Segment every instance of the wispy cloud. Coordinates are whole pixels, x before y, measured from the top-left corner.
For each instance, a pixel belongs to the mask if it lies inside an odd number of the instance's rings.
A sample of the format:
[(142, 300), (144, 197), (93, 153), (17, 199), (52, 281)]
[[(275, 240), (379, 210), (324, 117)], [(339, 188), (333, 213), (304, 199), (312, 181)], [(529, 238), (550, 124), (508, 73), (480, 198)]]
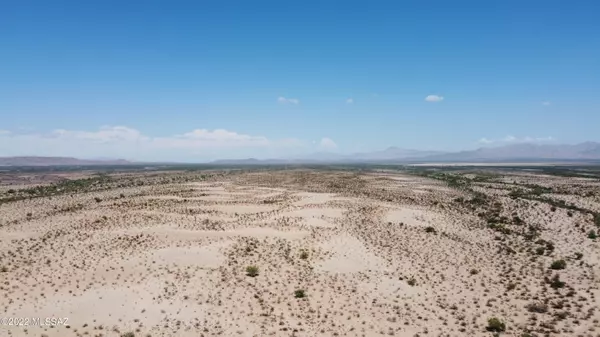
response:
[(155, 158), (159, 158), (163, 156), (177, 155), (183, 158), (192, 153), (210, 152), (217, 153), (224, 150), (249, 149), (272, 150), (288, 148), (298, 148), (304, 146), (303, 142), (294, 138), (279, 139), (275, 140), (259, 135), (250, 135), (222, 129), (209, 130), (205, 129), (195, 129), (185, 133), (158, 137), (148, 136), (137, 130), (126, 126), (104, 126), (95, 131), (89, 131), (57, 129), (44, 133), (35, 132), (25, 133), (0, 132), (0, 156), (27, 155), (56, 156), (74, 156), (86, 158), (92, 156), (102, 156), (130, 158), (140, 158), (144, 155)]
[(550, 106), (551, 104), (551, 102), (547, 101), (543, 101), (542, 104), (544, 106)]
[(281, 96), (276, 100), (280, 103), (285, 104), (292, 104), (296, 105), (300, 103), (300, 102), (298, 99), (294, 98), (288, 98)]
[(482, 138), (477, 141), (481, 144), (514, 143), (533, 143), (546, 142), (550, 142), (555, 140), (554, 138), (549, 136), (547, 137), (532, 137), (528, 136), (520, 138), (510, 135), (508, 135), (500, 139), (496, 139)]
[(321, 139), (319, 143), (319, 148), (326, 150), (332, 150), (337, 149), (338, 146), (337, 145), (332, 139), (325, 137)]
[(430, 102), (439, 102), (444, 100), (444, 97), (437, 95), (429, 95), (425, 97), (425, 101)]
[(354, 99), (352, 98), (348, 98), (346, 101), (347, 104), (352, 104), (354, 103)]

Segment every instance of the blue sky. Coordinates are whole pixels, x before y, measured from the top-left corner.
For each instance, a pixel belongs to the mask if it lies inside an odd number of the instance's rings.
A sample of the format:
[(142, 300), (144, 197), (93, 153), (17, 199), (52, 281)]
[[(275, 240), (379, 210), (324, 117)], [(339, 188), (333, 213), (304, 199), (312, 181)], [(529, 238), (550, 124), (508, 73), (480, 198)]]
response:
[(457, 150), (525, 141), (571, 143), (600, 140), (600, 26), (598, 1), (225, 1), (15, 1), (0, 3), (0, 155), (66, 155), (82, 157), (125, 157), (129, 159), (198, 161), (226, 157), (294, 156), (317, 151), (348, 152), (378, 150), (391, 146), (420, 149)]

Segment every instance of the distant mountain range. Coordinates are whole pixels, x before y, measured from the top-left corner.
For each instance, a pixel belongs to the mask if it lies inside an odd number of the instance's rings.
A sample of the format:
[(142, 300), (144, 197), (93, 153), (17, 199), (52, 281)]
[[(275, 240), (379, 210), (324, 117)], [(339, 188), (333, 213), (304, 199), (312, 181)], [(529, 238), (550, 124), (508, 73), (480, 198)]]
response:
[(555, 145), (543, 144), (545, 145), (527, 143), (515, 144), (491, 148), (481, 148), (471, 151), (465, 151), (429, 156), (423, 159), (430, 161), (499, 161), (522, 160), (600, 160), (600, 143), (594, 142), (585, 142), (580, 144), (570, 145), (561, 144)]
[(67, 157), (50, 157), (28, 156), (23, 156), (21, 157), (0, 157), (0, 166), (82, 166), (115, 165), (122, 165), (133, 164), (130, 161), (119, 159), (90, 160)]
[(217, 164), (237, 164), (241, 165), (258, 164), (315, 163), (401, 163), (424, 162), (504, 162), (515, 161), (526, 162), (554, 160), (558, 161), (569, 160), (600, 160), (600, 143), (594, 142), (587, 142), (573, 145), (560, 144), (556, 145), (524, 143), (514, 144), (498, 147), (485, 147), (469, 151), (452, 152), (424, 151), (405, 149), (394, 147), (381, 151), (344, 155), (329, 153), (316, 153), (303, 158), (291, 159), (272, 159), (260, 160), (251, 158), (239, 160), (218, 160), (212, 163)]
[(356, 153), (347, 155), (333, 153), (323, 152), (314, 153), (300, 158), (284, 159), (268, 159), (260, 160), (252, 158), (238, 160), (231, 159), (218, 160), (211, 162), (215, 164), (236, 164), (240, 165), (261, 164), (312, 163), (357, 163), (366, 162), (364, 163), (399, 160), (410, 158), (422, 158), (427, 156), (440, 155), (445, 154), (445, 152), (435, 151), (426, 151), (403, 149), (396, 147), (390, 147), (381, 151)]
[[(393, 147), (380, 151), (355, 153), (346, 155), (323, 152), (316, 153), (299, 158), (285, 159), (276, 158), (270, 159), (224, 159), (211, 162), (211, 164), (228, 165), (258, 165), (281, 164), (315, 164), (338, 163), (380, 163), (384, 164), (405, 163), (481, 162), (509, 162), (513, 161), (524, 162), (547, 161), (600, 161), (600, 143), (594, 142), (586, 142), (574, 145), (558, 144), (544, 144), (521, 143), (497, 147), (485, 147), (470, 151), (450, 152), (412, 150)], [(81, 159), (66, 157), (46, 157), (24, 156), (22, 157), (0, 157), (0, 166), (78, 166), (142, 164), (141, 162), (133, 162), (121, 159)], [(143, 164), (158, 164), (145, 162)]]

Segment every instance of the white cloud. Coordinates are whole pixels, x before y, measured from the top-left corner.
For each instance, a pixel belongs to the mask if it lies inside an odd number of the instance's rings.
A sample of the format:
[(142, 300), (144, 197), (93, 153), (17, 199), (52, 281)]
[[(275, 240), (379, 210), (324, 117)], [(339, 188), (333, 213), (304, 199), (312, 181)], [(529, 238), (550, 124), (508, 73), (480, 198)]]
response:
[(11, 132), (7, 130), (0, 130), (0, 136), (3, 135), (7, 135), (11, 134)]
[(36, 155), (41, 156), (71, 156), (83, 158), (100, 157), (106, 157), (142, 160), (161, 160), (165, 158), (188, 158), (190, 154), (199, 153), (208, 154), (212, 157), (244, 156), (253, 149), (260, 154), (267, 150), (290, 149), (303, 147), (304, 143), (298, 139), (290, 138), (275, 140), (271, 140), (263, 136), (248, 135), (222, 129), (209, 130), (205, 129), (195, 129), (186, 133), (168, 136), (154, 137), (147, 136), (135, 129), (123, 126), (104, 126), (95, 131), (85, 131), (58, 129), (45, 133), (18, 133), (4, 132), (0, 133), (0, 156)]
[(532, 137), (528, 136), (521, 138), (516, 137), (511, 135), (508, 135), (500, 139), (496, 139), (482, 138), (478, 140), (478, 143), (484, 144), (503, 143), (533, 143), (546, 142), (550, 142), (555, 140), (554, 138), (549, 136), (547, 137)]
[(85, 140), (99, 143), (103, 143), (119, 141), (128, 141), (145, 140), (146, 138), (137, 130), (123, 126), (102, 126), (99, 130), (94, 132), (82, 131), (72, 131), (61, 129), (54, 130), (47, 136), (53, 138)]
[(429, 95), (425, 97), (425, 101), (430, 102), (439, 102), (445, 99), (444, 98), (444, 97), (436, 95)]
[(338, 146), (337, 145), (332, 139), (325, 137), (321, 139), (319, 143), (319, 148), (327, 150), (332, 150), (337, 149)]
[(354, 102), (353, 98), (348, 98), (346, 101), (347, 104), (353, 104)]
[(552, 103), (548, 101), (544, 101), (543, 103), (542, 101), (542, 105), (546, 106), (550, 106), (551, 104)]
[(243, 147), (260, 147), (269, 146), (270, 142), (266, 137), (258, 136), (251, 136), (221, 129), (217, 129), (213, 131), (202, 129), (196, 129), (180, 135), (176, 135), (168, 137), (158, 137), (151, 140), (153, 145), (163, 148), (220, 148)]
[(276, 100), (280, 103), (285, 104), (292, 104), (296, 105), (300, 103), (301, 102), (297, 99), (293, 98), (288, 98), (281, 96)]

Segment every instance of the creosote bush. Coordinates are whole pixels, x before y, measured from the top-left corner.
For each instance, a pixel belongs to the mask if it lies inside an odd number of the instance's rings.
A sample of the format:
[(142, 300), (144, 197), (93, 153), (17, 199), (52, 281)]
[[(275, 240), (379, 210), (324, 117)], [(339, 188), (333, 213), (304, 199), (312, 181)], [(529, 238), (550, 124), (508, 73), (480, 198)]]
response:
[(548, 310), (548, 305), (542, 302), (532, 302), (534, 303), (529, 303), (526, 307), (526, 308), (529, 312), (542, 313), (546, 313)]
[(246, 272), (248, 276), (252, 277), (256, 277), (259, 273), (259, 268), (256, 266), (247, 266), (246, 268)]
[(300, 258), (304, 260), (308, 259), (309, 255), (307, 251), (302, 251), (300, 255)]
[(298, 291), (297, 289), (294, 293), (295, 298), (304, 298), (306, 296), (305, 291), (306, 290), (300, 289)]
[(488, 319), (488, 325), (486, 328), (487, 331), (496, 332), (502, 332), (506, 330), (506, 326), (504, 322), (503, 322), (499, 319), (495, 317), (493, 317)]
[(566, 284), (565, 282), (561, 281), (559, 275), (557, 274), (552, 278), (550, 282), (550, 286), (554, 289), (557, 289), (564, 288)]
[(561, 260), (557, 260), (553, 262), (552, 263), (550, 267), (551, 269), (556, 270), (561, 270), (566, 268), (566, 261), (562, 259)]
[(597, 238), (597, 235), (595, 231), (593, 230), (591, 230), (588, 234), (588, 238), (593, 240)]
[(434, 227), (430, 226), (426, 227), (425, 231), (428, 233), (436, 233), (436, 231)]
[(416, 285), (416, 280), (413, 278), (412, 278), (407, 281), (408, 285), (412, 286)]

